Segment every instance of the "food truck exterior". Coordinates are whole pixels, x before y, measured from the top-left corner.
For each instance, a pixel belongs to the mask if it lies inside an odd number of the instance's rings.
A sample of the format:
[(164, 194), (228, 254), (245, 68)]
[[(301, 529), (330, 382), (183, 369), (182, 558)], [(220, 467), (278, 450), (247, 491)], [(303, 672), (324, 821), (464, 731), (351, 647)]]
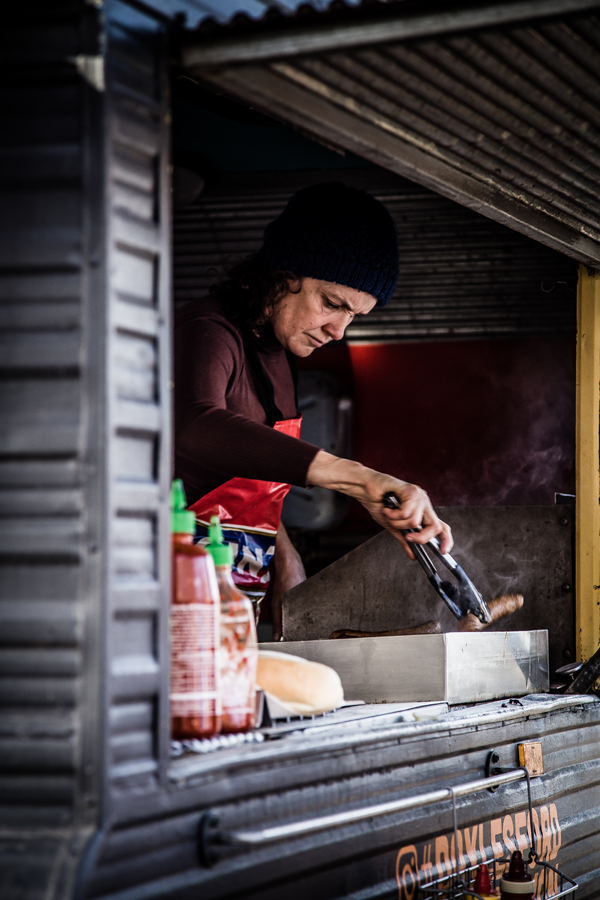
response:
[[(436, 721), (412, 720), (402, 710), (372, 710), (361, 725), (332, 719), (270, 739), (171, 760), (168, 705), (171, 249), (169, 68), (170, 64), (332, 145), (345, 148), (537, 240), (579, 262), (576, 577), (576, 657), (587, 661), (600, 644), (600, 536), (598, 423), (600, 371), (600, 250), (596, 188), (600, 32), (594, 3), (572, 0), (420, 7), (407, 3), (315, 13), (307, 26), (294, 17), (206, 36), (194, 3), (66, 2), (12, 8), (3, 27), (2, 240), (2, 549), (2, 677), (2, 857), (0, 892), (3, 898), (288, 897), (415, 897), (418, 881), (449, 875), (454, 854), (449, 788), (483, 779), (493, 750), (503, 768), (518, 765), (518, 744), (542, 743), (545, 773), (532, 781), (533, 822), (541, 855), (580, 883), (579, 896), (600, 896), (599, 763), (600, 704), (592, 697), (536, 695), (450, 711)], [(525, 846), (527, 797), (523, 780), (456, 798), (459, 854), (475, 863)], [(236, 846), (219, 847), (214, 834), (246, 831)], [(266, 827), (306, 823), (286, 837), (261, 834)], [(398, 800), (406, 806), (365, 816), (364, 810)], [(464, 121), (465, 78), (470, 79), (469, 124)], [(344, 816), (326, 827), (312, 821), (335, 812)], [(431, 71), (446, 53), (445, 75)]]

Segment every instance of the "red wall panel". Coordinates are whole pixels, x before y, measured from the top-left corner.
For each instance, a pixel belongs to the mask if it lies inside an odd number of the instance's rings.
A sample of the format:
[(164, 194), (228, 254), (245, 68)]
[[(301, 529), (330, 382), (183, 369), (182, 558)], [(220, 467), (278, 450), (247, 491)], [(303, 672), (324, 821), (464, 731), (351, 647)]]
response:
[[(353, 383), (355, 407), (354, 458), (374, 468), (425, 487), (437, 505), (551, 504), (556, 492), (574, 493), (575, 345), (573, 340), (494, 341), (336, 346), (315, 352), (302, 367), (327, 371)], [(368, 524), (356, 510), (351, 519)]]

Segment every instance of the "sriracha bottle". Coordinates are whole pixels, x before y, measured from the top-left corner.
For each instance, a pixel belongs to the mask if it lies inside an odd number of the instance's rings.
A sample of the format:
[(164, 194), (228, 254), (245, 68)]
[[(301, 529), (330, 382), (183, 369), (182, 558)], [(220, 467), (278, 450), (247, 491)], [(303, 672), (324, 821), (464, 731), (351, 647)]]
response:
[(195, 514), (187, 509), (182, 481), (178, 479), (173, 482), (171, 494), (172, 520), (172, 596), (170, 623), (171, 670), (170, 675), (170, 708), (172, 737), (177, 739), (206, 738), (219, 733), (221, 726), (221, 704), (219, 678), (220, 614), (219, 591), (212, 557), (201, 547), (192, 543), (195, 529)]
[(221, 602), (221, 659), (220, 672), (222, 704), (222, 731), (231, 733), (249, 731), (255, 724), (256, 676), (258, 657), (258, 644), (253, 609), (250, 600), (234, 584), (232, 574), (233, 555), (231, 546), (223, 542), (222, 530), (218, 516), (213, 516), (208, 530), (209, 542), (205, 547), (211, 554), (215, 563)]

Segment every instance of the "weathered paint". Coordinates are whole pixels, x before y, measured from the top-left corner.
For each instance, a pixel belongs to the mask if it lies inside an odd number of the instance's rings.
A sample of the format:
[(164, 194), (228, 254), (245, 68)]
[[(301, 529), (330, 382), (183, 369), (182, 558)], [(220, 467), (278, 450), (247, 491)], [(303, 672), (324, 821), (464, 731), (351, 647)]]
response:
[(170, 213), (168, 95), (160, 26), (122, 1), (112, 0), (103, 6), (62, 1), (39, 8), (26, 3), (7, 10), (2, 35), (5, 65), (0, 81), (4, 117), (0, 145), (3, 164), (0, 179), (0, 409), (4, 417), (0, 446), (0, 647), (0, 895), (3, 900), (40, 897), (62, 900), (77, 891), (78, 863), (90, 848), (81, 873), (93, 857), (113, 793), (158, 785), (168, 763), (168, 657), (170, 421)]
[(600, 273), (580, 266), (578, 297), (576, 460), (577, 497), (576, 514), (576, 630), (578, 659), (588, 660), (600, 646), (600, 451), (599, 428), (600, 400)]
[[(534, 822), (540, 851), (582, 885), (577, 897), (597, 897), (600, 886), (600, 762), (597, 749), (600, 732), (600, 705), (589, 698), (538, 697), (489, 704), (453, 713), (447, 721), (396, 724), (364, 731), (348, 723), (338, 730), (327, 729), (259, 745), (175, 760), (171, 765), (169, 788), (161, 794), (125, 795), (113, 805), (114, 825), (105, 836), (89, 878), (87, 896), (105, 900), (139, 900), (164, 897), (173, 900), (215, 900), (222, 897), (262, 900), (324, 900), (384, 898), (400, 900), (396, 872), (410, 864), (410, 855), (397, 862), (403, 848), (416, 847), (416, 868), (450, 859), (452, 852), (452, 803), (446, 801), (246, 850), (216, 848), (218, 860), (211, 870), (201, 867), (196, 851), (199, 817), (210, 807), (223, 831), (267, 827), (362, 807), (403, 796), (410, 797), (482, 777), (489, 749), (497, 749), (502, 767), (518, 765), (518, 745), (524, 741), (542, 741), (545, 773), (531, 781)], [(487, 859), (503, 856), (527, 837), (527, 789), (523, 781), (457, 800), (457, 816), (464, 853), (479, 858), (483, 847)]]
[[(527, 809), (516, 812), (508, 812), (496, 818), (467, 827), (457, 829), (460, 871), (479, 864), (490, 864), (495, 860), (508, 858), (516, 850), (520, 850), (525, 857), (531, 845), (531, 834)], [(428, 841), (401, 847), (396, 859), (396, 875), (400, 900), (413, 900), (417, 887), (451, 875), (456, 871), (455, 839), (453, 834), (449, 835), (441, 834)], [(539, 859), (560, 869), (559, 853), (562, 843), (562, 831), (556, 802), (533, 808), (533, 823)], [(544, 880), (543, 869), (532, 862), (529, 867), (535, 881), (535, 892), (538, 896)], [(548, 893), (553, 894), (557, 889), (557, 875), (550, 869), (547, 879)], [(497, 875), (501, 874), (503, 867), (499, 865)]]

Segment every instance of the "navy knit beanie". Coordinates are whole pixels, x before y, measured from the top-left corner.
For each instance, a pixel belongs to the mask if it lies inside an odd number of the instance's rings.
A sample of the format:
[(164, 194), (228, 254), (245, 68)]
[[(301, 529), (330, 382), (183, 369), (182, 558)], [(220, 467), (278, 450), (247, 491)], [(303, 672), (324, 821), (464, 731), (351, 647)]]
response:
[(300, 277), (310, 277), (343, 285), (365, 292), (376, 298), (378, 307), (386, 305), (394, 291), (398, 275), (398, 243), (394, 225), (389, 214), (383, 205), (369, 194), (338, 182), (327, 182), (302, 189), (291, 198), (283, 212), (265, 229), (263, 246), (254, 257), (256, 263), (267, 270), (286, 270)]

